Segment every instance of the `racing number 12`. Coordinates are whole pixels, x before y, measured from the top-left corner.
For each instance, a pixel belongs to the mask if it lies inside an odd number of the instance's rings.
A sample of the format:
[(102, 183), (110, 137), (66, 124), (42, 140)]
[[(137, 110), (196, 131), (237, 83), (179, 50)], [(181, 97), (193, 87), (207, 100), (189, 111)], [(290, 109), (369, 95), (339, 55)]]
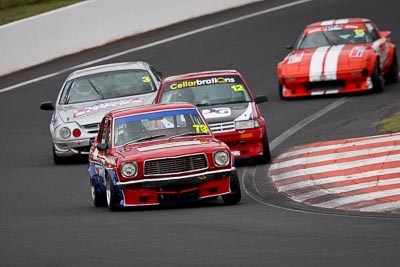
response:
[(235, 84), (237, 85), (233, 85), (230, 87), (234, 90), (232, 91), (243, 91), (244, 89), (243, 85), (241, 84)]

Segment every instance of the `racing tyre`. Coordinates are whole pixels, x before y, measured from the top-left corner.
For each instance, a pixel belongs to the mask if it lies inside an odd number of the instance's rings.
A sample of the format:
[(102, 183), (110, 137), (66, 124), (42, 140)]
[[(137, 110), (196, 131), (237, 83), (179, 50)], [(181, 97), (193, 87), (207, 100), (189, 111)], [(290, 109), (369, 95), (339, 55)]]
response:
[(119, 199), (118, 194), (115, 189), (115, 187), (110, 176), (108, 174), (106, 177), (106, 201), (110, 211), (114, 211), (118, 210)]
[(378, 62), (377, 60), (374, 71), (371, 77), (373, 86), (373, 91), (377, 93), (383, 92), (385, 80), (384, 79), (381, 72), (379, 60)]
[(91, 188), (91, 192), (93, 203), (95, 207), (102, 207), (107, 205), (107, 203), (106, 196), (97, 191), (91, 182), (90, 181)]
[(394, 83), (398, 82), (399, 76), (399, 70), (397, 56), (395, 51), (393, 58), (392, 63), (388, 71), (384, 76), (386, 82), (389, 83)]
[(267, 133), (265, 128), (264, 130), (264, 137), (262, 142), (263, 148), (263, 155), (256, 157), (255, 159), (258, 164), (266, 164), (270, 162), (271, 160), (271, 153), (269, 145), (269, 143)]
[(281, 83), (279, 81), (278, 84), (279, 95), (281, 99), (286, 99), (283, 95), (283, 87)]
[(234, 174), (231, 178), (230, 184), (231, 190), (232, 193), (224, 195), (222, 197), (224, 204), (228, 205), (232, 205), (237, 203), (241, 201), (241, 192), (239, 180), (237, 173), (238, 172), (234, 172)]

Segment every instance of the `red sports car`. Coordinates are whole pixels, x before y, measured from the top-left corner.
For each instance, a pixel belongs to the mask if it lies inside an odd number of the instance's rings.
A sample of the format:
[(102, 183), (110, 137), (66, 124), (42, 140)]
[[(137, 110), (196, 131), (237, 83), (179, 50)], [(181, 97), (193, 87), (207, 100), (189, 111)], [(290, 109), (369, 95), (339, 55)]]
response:
[(390, 31), (379, 31), (371, 20), (360, 18), (352, 18), (350, 19), (340, 19), (317, 22), (307, 26), (298, 40), (294, 48), (277, 67), (279, 83), (279, 91), (281, 98), (288, 98), (330, 94), (349, 93), (371, 90), (378, 92), (383, 91), (385, 82), (398, 82), (398, 65), (395, 45), (389, 41)]
[(252, 157), (261, 163), (268, 163), (271, 158), (269, 143), (267, 135), (266, 124), (257, 104), (267, 101), (267, 96), (258, 96), (254, 97), (248, 85), (240, 73), (235, 70), (219, 70), (184, 74), (168, 77), (163, 80), (155, 100), (156, 103), (187, 102), (198, 106), (207, 120), (216, 138), (226, 143), (230, 148), (235, 158), (245, 158)]
[(235, 204), (241, 200), (241, 194), (239, 181), (232, 154), (228, 146), (215, 138), (200, 111), (193, 105), (185, 103), (175, 104), (157, 104), (117, 110), (112, 111), (106, 114), (101, 123), (97, 137), (90, 150), (89, 159), (89, 171), (93, 202), (95, 206), (109, 205), (110, 211), (123, 207), (168, 204), (214, 198), (221, 196), (225, 204)]

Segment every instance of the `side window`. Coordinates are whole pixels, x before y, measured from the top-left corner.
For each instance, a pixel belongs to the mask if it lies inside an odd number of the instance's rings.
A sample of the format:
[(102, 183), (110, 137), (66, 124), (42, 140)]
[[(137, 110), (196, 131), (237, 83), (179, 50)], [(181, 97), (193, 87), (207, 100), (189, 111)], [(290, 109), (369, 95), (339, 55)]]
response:
[(162, 79), (162, 75), (161, 72), (157, 71), (154, 67), (151, 66), (150, 68), (152, 72), (156, 77), (156, 78), (160, 83)]
[(109, 120), (105, 118), (102, 122), (99, 133), (98, 140), (99, 143), (106, 143), (108, 147), (110, 144), (110, 125)]
[(370, 23), (367, 23), (365, 24), (372, 38), (372, 41), (377, 41), (375, 40), (379, 39), (379, 35), (377, 31), (374, 26)]

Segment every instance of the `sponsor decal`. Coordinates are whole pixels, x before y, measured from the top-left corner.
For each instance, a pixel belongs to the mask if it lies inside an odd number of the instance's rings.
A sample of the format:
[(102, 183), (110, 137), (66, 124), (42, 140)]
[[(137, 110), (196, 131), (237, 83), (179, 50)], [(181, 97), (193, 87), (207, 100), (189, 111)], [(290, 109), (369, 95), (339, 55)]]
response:
[(129, 98), (131, 99), (122, 100), (111, 102), (103, 103), (91, 106), (78, 109), (74, 114), (74, 118), (75, 118), (94, 112), (101, 110), (107, 109), (112, 107), (116, 107), (133, 103), (142, 103), (144, 100), (144, 98)]
[(203, 143), (197, 140), (196, 140), (194, 141), (190, 141), (176, 142), (172, 142), (161, 144), (154, 145), (143, 147), (137, 148), (137, 150), (141, 152), (153, 150), (165, 148), (171, 147), (191, 145), (196, 145), (201, 144)]
[(352, 48), (349, 54), (349, 57), (362, 57), (364, 52), (366, 48), (363, 46), (357, 46)]
[(253, 119), (254, 114), (253, 113), (253, 109), (251, 103), (249, 103), (247, 108), (240, 116), (235, 119), (235, 121), (248, 120)]
[(340, 30), (342, 29), (342, 25), (327, 25), (329, 26), (325, 26), (325, 31), (331, 31)]
[(51, 119), (51, 124), (55, 125), (57, 122), (57, 118), (55, 114), (54, 113)]
[(232, 113), (230, 108), (226, 107), (221, 107), (219, 108), (210, 108), (204, 109), (203, 108), (202, 113), (206, 119), (219, 118), (223, 117), (227, 117), (231, 116)]
[(240, 151), (231, 151), (232, 155), (235, 156), (240, 156), (241, 155)]
[(205, 79), (200, 79), (185, 81), (180, 82), (171, 84), (170, 87), (171, 90), (179, 89), (188, 87), (215, 84), (235, 83), (235, 78), (231, 77), (230, 78), (224, 77), (211, 77), (213, 78)]
[(112, 156), (109, 156), (107, 159), (107, 163), (113, 165), (117, 164), (116, 163), (116, 157)]
[(93, 153), (92, 156), (93, 154), (93, 160), (98, 160), (98, 151), (97, 146)]
[(300, 52), (302, 53), (295, 53), (290, 56), (288, 62), (288, 64), (292, 64), (301, 62), (304, 54), (304, 52)]

